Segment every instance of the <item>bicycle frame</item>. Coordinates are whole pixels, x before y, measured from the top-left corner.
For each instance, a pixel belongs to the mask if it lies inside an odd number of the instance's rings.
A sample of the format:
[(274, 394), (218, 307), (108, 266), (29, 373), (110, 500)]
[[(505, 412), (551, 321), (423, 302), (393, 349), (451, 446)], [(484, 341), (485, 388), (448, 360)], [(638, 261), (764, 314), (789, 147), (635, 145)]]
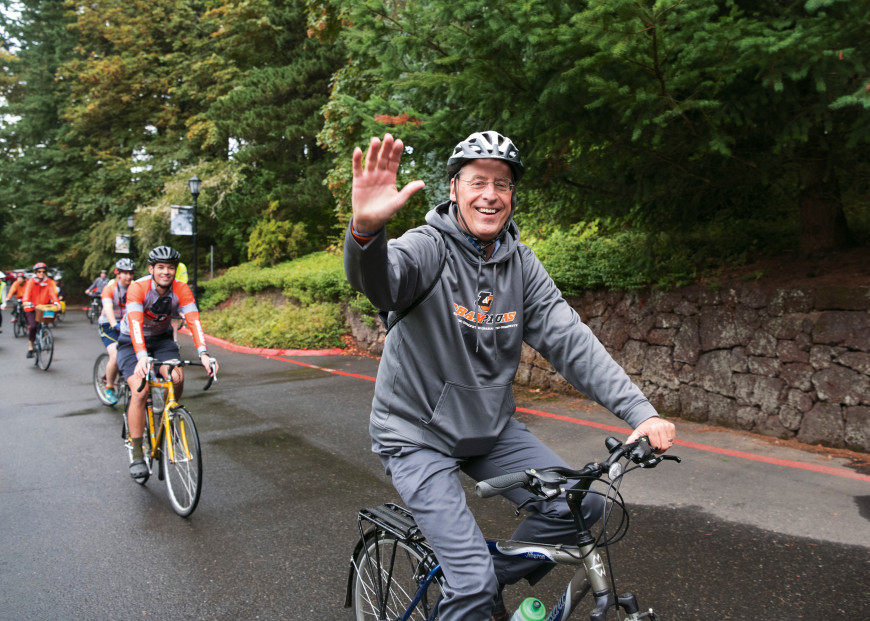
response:
[[(151, 400), (146, 403), (146, 417), (150, 447), (150, 454), (152, 459), (159, 459), (159, 448), (164, 434), (169, 434), (169, 413), (178, 406), (175, 396), (174, 386), (172, 380), (156, 380), (150, 377), (147, 383), (148, 391), (153, 395), (152, 388), (162, 388), (166, 390), (164, 404), (159, 424), (155, 427), (153, 407)], [(167, 442), (168, 458), (172, 463), (176, 461), (172, 442)], [(182, 441), (186, 453), (185, 458), (191, 458), (186, 436), (182, 426)]]
[[(615, 583), (608, 573), (609, 560), (599, 548), (599, 539), (593, 536), (583, 514), (582, 503), (592, 484), (607, 475), (610, 480), (606, 497), (609, 503), (625, 509), (613, 480), (621, 480), (624, 471), (619, 459), (625, 458), (640, 468), (652, 468), (664, 460), (681, 461), (677, 456), (655, 456), (646, 437), (626, 446), (611, 437), (605, 443), (611, 455), (605, 462), (591, 462), (579, 471), (557, 468), (516, 472), (478, 482), (476, 490), (480, 497), (490, 497), (521, 486), (545, 500), (563, 492), (573, 518), (577, 537), (575, 545), (536, 543), (505, 539), (485, 541), (491, 556), (501, 556), (578, 567), (561, 595), (546, 617), (546, 621), (562, 621), (570, 617), (586, 595), (592, 590), (594, 605), (588, 616), (590, 621), (605, 621), (610, 608), (621, 608), (624, 621), (654, 620), (658, 618), (652, 609), (640, 611), (635, 595), (628, 593), (618, 596), (614, 592)], [(381, 531), (406, 545), (416, 545), (416, 556), (423, 559), (414, 573), (416, 593), (411, 585), (407, 592), (415, 595), (400, 617), (390, 617), (389, 621), (406, 621), (414, 614), (421, 614), (415, 609), (434, 581), (444, 579), (439, 577), (440, 567), (431, 548), (426, 542), (408, 510), (391, 502), (377, 507), (361, 510), (358, 514), (360, 540), (352, 557), (346, 605), (350, 606), (355, 571), (360, 571), (355, 561), (364, 549), (368, 575), (377, 577), (374, 602), (380, 608), (379, 619), (385, 619), (386, 602), (384, 593), (389, 593), (394, 569), (390, 562), (388, 575), (382, 574), (380, 560), (369, 558), (368, 543), (374, 533), (376, 542)], [(436, 618), (441, 601), (440, 596), (425, 621), (432, 621)], [(606, 539), (606, 526), (602, 532), (604, 549), (619, 539)], [(604, 525), (606, 525), (611, 507), (605, 506)], [(577, 481), (572, 488), (561, 487), (569, 480)], [(403, 609), (392, 607), (392, 614), (398, 614)], [(373, 527), (366, 533), (364, 521)]]

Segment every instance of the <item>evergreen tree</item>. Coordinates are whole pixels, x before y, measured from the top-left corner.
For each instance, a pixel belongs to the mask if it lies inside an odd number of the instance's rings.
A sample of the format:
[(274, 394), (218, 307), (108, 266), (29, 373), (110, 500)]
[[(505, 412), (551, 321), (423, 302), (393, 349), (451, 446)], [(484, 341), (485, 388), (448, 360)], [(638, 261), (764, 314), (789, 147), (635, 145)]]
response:
[(0, 245), (0, 261), (23, 268), (38, 260), (62, 267), (81, 267), (81, 259), (75, 252), (78, 227), (77, 220), (62, 199), (65, 190), (80, 173), (81, 160), (78, 153), (66, 147), (67, 128), (62, 115), (68, 91), (66, 83), (55, 81), (55, 73), (59, 65), (71, 58), (74, 40), (67, 31), (68, 22), (61, 3), (51, 0), (24, 0), (20, 2), (4, 2), (0, 14), (0, 30), (2, 34), (3, 75), (0, 80), (0, 219), (4, 243)]
[(346, 44), (352, 62), (336, 76), (323, 140), (337, 155), (335, 186), (347, 176), (346, 155), (371, 133), (383, 133), (377, 118), (413, 118), (422, 123), (393, 128), (414, 149), (412, 176), (435, 176), (453, 143), (475, 129), (495, 129), (512, 137), (521, 147), (529, 169), (524, 181), (522, 215), (537, 214), (540, 221), (565, 224), (599, 216), (617, 216), (649, 229), (683, 237), (690, 230), (733, 229), (739, 222), (750, 237), (759, 221), (767, 220), (778, 233), (800, 230), (800, 248), (807, 252), (839, 247), (851, 239), (844, 216), (843, 196), (855, 202), (867, 188), (870, 93), (866, 86), (870, 41), (866, 36), (870, 5), (842, 0), (814, 0), (804, 3), (781, 3), (603, 0), (529, 3), (511, 0), (496, 5), (482, 0), (413, 2), (330, 0), (310, 3), (313, 25), (326, 37), (336, 36)]

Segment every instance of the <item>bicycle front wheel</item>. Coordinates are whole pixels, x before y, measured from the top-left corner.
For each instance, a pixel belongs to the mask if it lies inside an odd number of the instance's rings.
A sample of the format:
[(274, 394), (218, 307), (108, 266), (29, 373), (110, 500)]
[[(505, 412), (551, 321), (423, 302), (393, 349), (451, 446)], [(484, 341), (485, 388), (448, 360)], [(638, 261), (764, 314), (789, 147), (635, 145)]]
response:
[(161, 461), (170, 501), (175, 512), (182, 517), (187, 517), (194, 511), (199, 501), (202, 485), (202, 468), (199, 437), (191, 415), (184, 407), (179, 406), (169, 413), (169, 433), (164, 435), (162, 448)]
[(28, 329), (26, 318), (23, 313), (17, 315), (16, 320), (14, 324), (14, 328), (13, 332), (15, 338), (26, 336)]
[(39, 342), (36, 348), (37, 365), (43, 370), (48, 370), (51, 364), (53, 357), (54, 347), (53, 334), (49, 328), (44, 327), (37, 336)]
[[(367, 621), (381, 619), (400, 619), (409, 607), (436, 564), (433, 557), (417, 544), (403, 542), (393, 535), (384, 531), (376, 531), (368, 537), (354, 560), (355, 576), (353, 590), (353, 608), (356, 621)], [(438, 619), (437, 613), (433, 616), (443, 596), (443, 577), (439, 569), (431, 582), (420, 592), (420, 598), (409, 619), (420, 620)]]

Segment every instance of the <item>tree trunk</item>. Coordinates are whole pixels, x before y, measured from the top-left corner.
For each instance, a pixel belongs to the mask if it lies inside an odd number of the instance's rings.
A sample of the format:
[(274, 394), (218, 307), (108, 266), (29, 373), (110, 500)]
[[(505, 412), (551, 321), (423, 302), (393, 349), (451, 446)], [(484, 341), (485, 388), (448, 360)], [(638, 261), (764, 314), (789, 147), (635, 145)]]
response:
[(800, 171), (801, 186), (798, 193), (800, 236), (799, 249), (802, 255), (808, 256), (816, 255), (827, 251), (844, 249), (852, 244), (853, 240), (844, 213), (839, 185), (835, 174), (829, 167), (827, 158), (815, 156), (805, 159), (802, 163)]

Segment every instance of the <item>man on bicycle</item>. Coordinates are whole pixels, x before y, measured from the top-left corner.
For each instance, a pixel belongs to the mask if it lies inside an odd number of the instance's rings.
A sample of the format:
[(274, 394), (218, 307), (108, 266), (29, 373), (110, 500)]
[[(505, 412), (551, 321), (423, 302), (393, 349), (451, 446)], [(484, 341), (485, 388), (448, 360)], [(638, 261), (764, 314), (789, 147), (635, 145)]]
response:
[(86, 294), (92, 297), (100, 297), (103, 288), (108, 284), (109, 280), (107, 276), (107, 270), (101, 270), (99, 275), (85, 291)]
[[(174, 279), (180, 254), (169, 246), (157, 246), (149, 254), (149, 275), (135, 281), (128, 287), (126, 313), (121, 323), (118, 342), (117, 363), (121, 374), (126, 378), (131, 394), (128, 412), (128, 420), (133, 448), (133, 461), (130, 466), (130, 474), (134, 479), (146, 476), (148, 471), (144, 461), (142, 442), (146, 411), (146, 391), (138, 392), (139, 384), (146, 378), (147, 360), (149, 356), (162, 360), (177, 358), (179, 354), (178, 347), (172, 337), (170, 318), (179, 311), (183, 312), (202, 363), (210, 375), (218, 370), (218, 364), (212, 370), (198, 311), (190, 287)], [(177, 397), (183, 393), (183, 373), (181, 367), (174, 369), (172, 377)]]
[[(425, 183), (413, 180), (399, 192), (395, 184), (404, 144), (388, 134), (383, 140), (372, 138), (364, 160), (359, 147), (353, 153), (352, 219), (345, 238), (344, 261), (348, 281), (377, 307), (389, 312), (388, 325), (403, 311), (413, 308), (388, 332), (379, 369), (370, 421), (372, 446), (442, 565), (447, 585), (438, 617), (443, 621), (508, 620), (500, 589), (525, 577), (533, 585), (552, 567), (535, 561), (493, 559), (465, 499), (459, 475), (460, 470), (478, 481), (522, 469), (569, 465), (513, 418), (515, 410), (512, 388), (524, 341), (541, 353), (575, 387), (616, 414), (634, 429), (627, 441), (646, 435), (658, 452), (670, 448), (676, 433), (672, 423), (664, 421), (562, 296), (533, 252), (519, 241), (519, 231), (512, 218), (517, 203), (516, 186), (525, 171), (518, 149), (510, 140), (494, 131), (476, 132), (458, 144), (447, 162), (450, 199), (427, 213), (425, 224), (388, 243), (384, 226)], [(529, 514), (511, 537), (517, 540), (575, 544), (576, 528), (563, 498), (550, 502), (537, 501), (524, 506)], [(590, 524), (602, 514), (602, 500), (589, 494), (582, 505)], [(504, 495), (516, 504), (529, 498), (529, 493), (519, 488)]]
[(128, 258), (123, 258), (116, 262), (114, 271), (115, 277), (101, 291), (102, 311), (99, 320), (99, 331), (101, 339), (108, 352), (109, 360), (106, 366), (106, 396), (112, 404), (116, 404), (118, 399), (115, 387), (115, 380), (118, 373), (117, 358), (117, 345), (120, 334), (120, 324), (125, 314), (127, 299), (127, 289), (132, 281), (135, 267), (134, 262)]
[(26, 284), (23, 297), (23, 304), (29, 329), (28, 336), (29, 340), (27, 358), (34, 358), (34, 344), (37, 330), (36, 311), (36, 306), (47, 304), (53, 304), (59, 307), (59, 303), (57, 291), (54, 281), (47, 276), (47, 267), (45, 263), (40, 262), (33, 265), (34, 275)]

